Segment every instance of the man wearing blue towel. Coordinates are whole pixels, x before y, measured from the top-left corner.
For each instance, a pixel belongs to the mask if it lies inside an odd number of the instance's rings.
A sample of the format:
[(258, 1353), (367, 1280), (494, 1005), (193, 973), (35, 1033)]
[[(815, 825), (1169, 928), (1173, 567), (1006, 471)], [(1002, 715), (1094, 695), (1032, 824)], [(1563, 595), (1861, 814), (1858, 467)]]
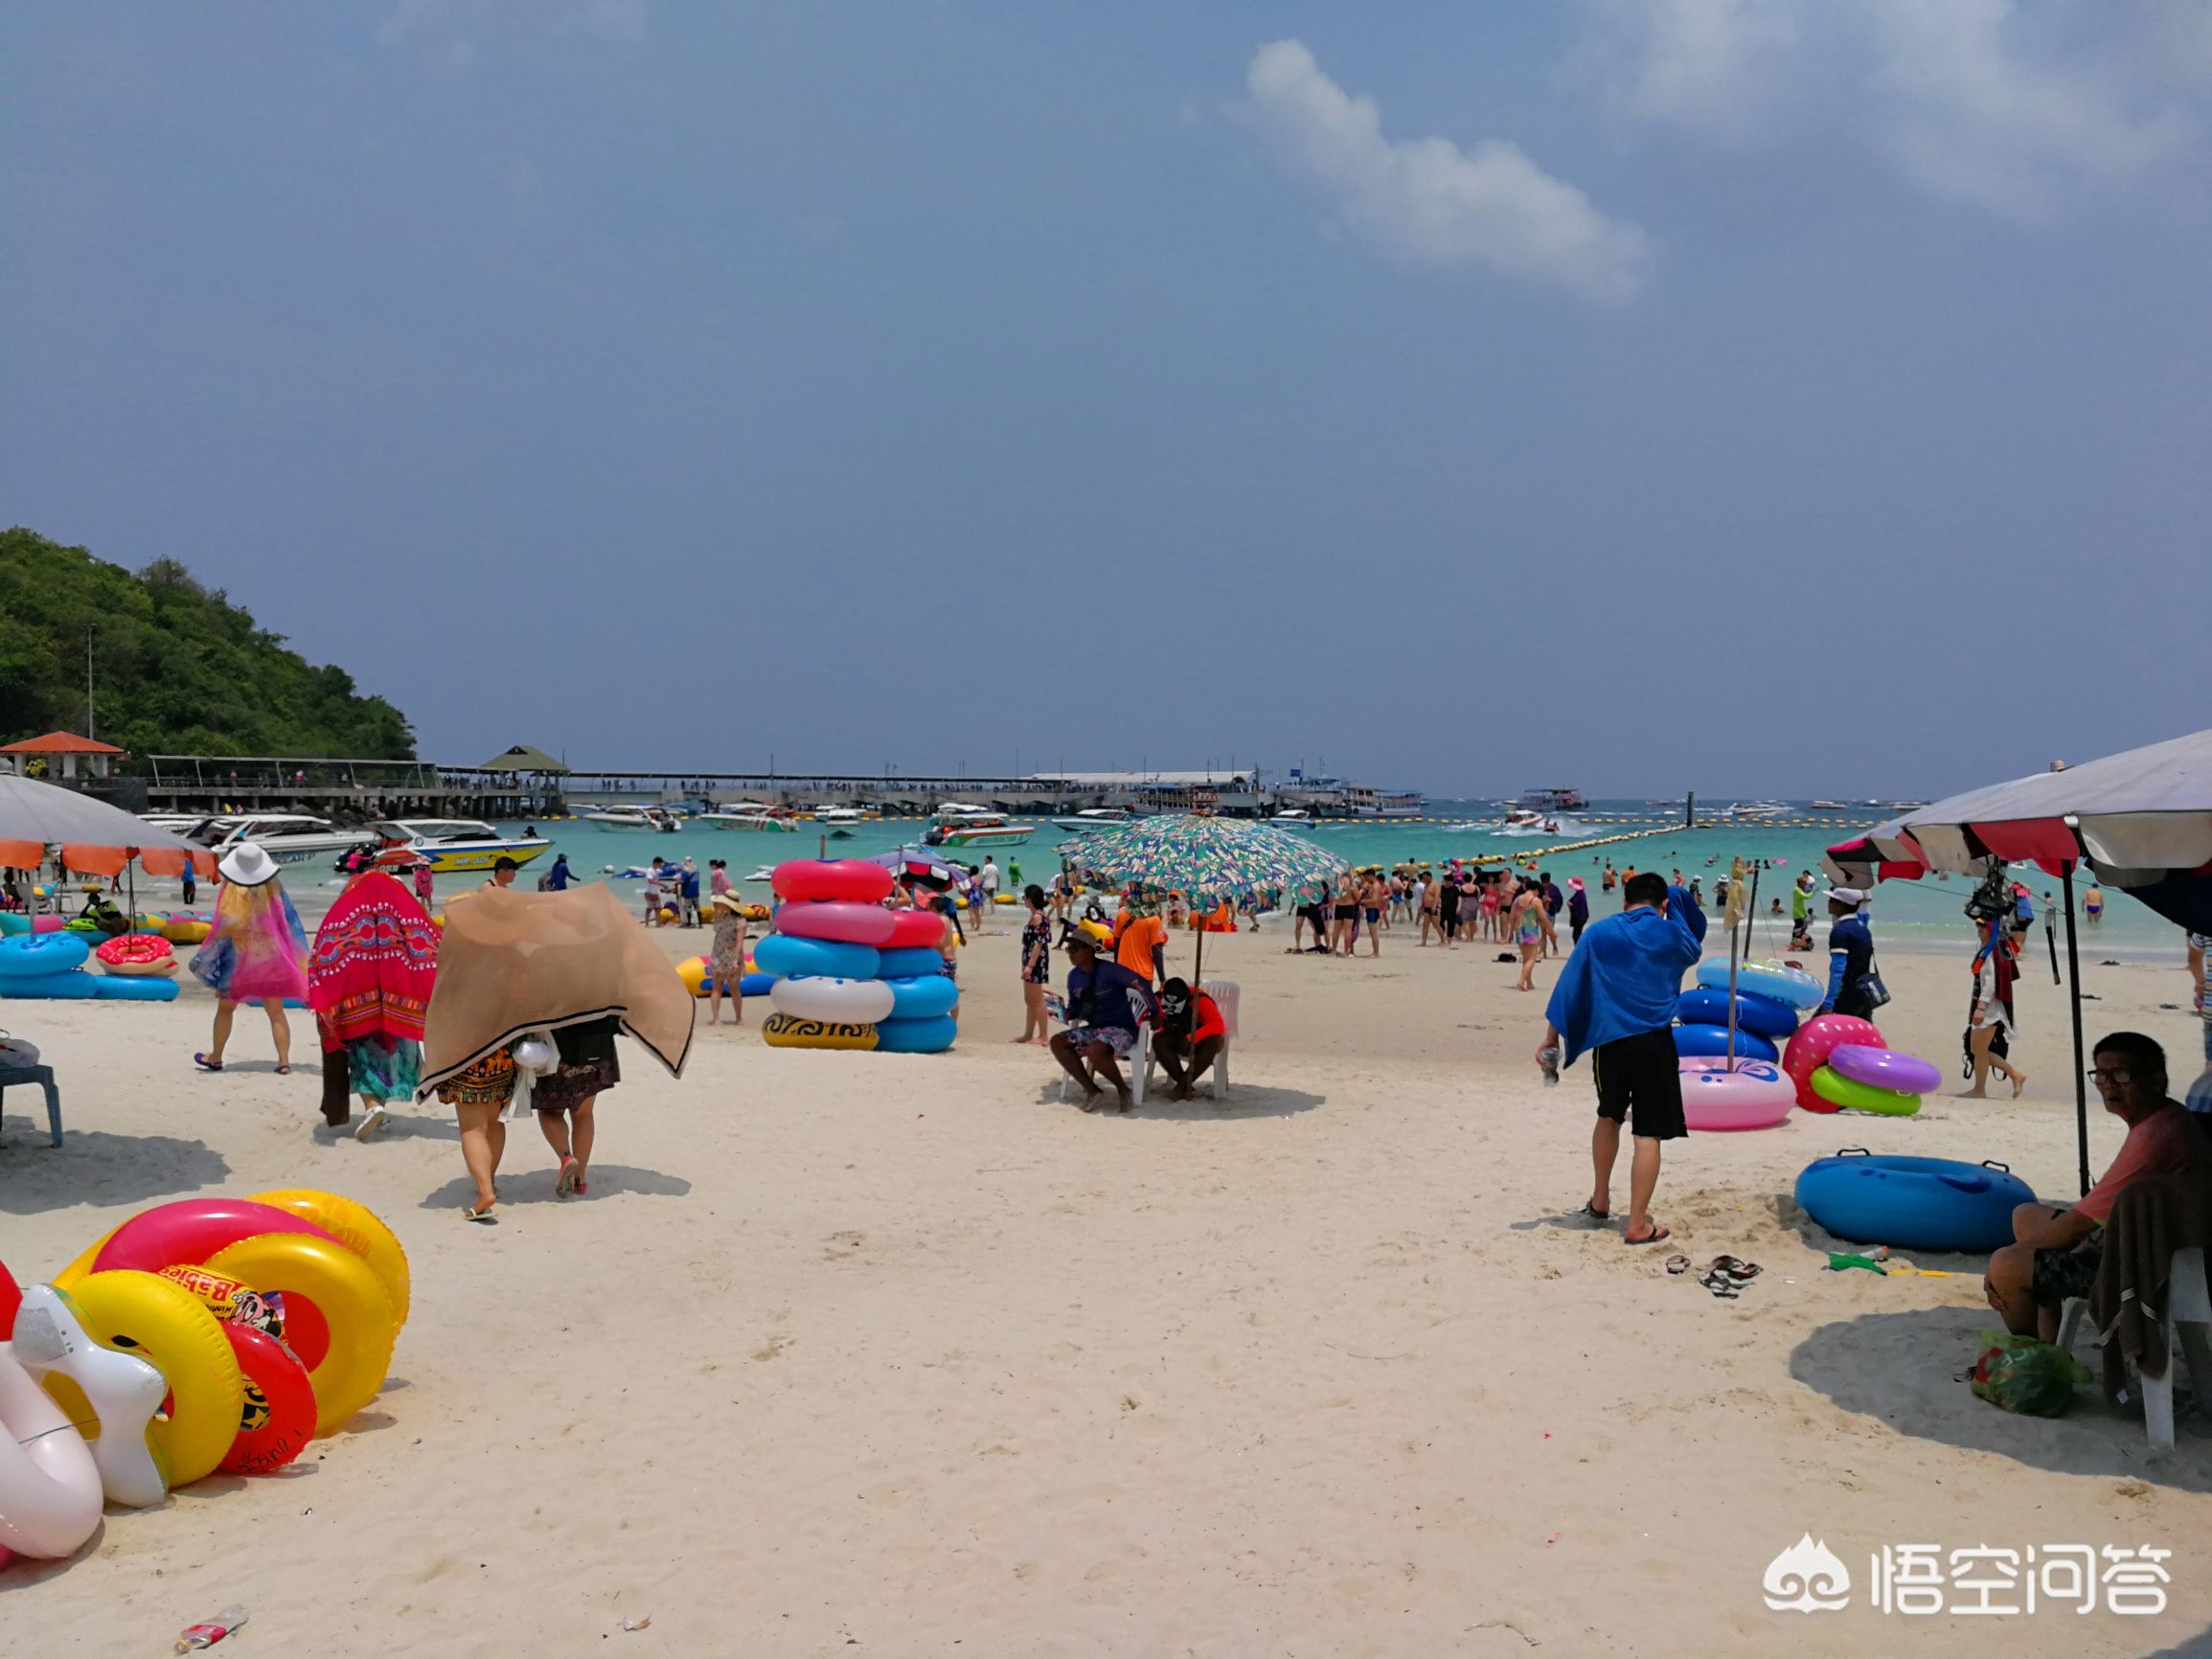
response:
[(1594, 1174), (1592, 1193), (1579, 1214), (1602, 1225), (1610, 1219), (1609, 1188), (1624, 1122), (1630, 1122), (1633, 1140), (1630, 1209), (1623, 1241), (1638, 1245), (1659, 1242), (1671, 1234), (1648, 1213), (1661, 1166), (1661, 1143), (1687, 1134), (1673, 1027), (1683, 973), (1699, 959), (1707, 919), (1687, 891), (1652, 871), (1631, 875), (1623, 886), (1624, 910), (1591, 924), (1565, 962), (1549, 1003), (1545, 1034), (1537, 1058), (1548, 1073), (1590, 1050), (1598, 1102), (1591, 1145)]

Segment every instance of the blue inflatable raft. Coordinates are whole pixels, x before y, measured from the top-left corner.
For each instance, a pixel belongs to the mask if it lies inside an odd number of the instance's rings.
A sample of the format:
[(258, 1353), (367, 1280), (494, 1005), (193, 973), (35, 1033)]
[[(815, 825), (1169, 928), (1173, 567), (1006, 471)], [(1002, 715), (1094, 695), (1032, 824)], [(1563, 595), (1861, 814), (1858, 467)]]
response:
[(2002, 1165), (1904, 1156), (1873, 1156), (1856, 1148), (1808, 1165), (1794, 1185), (1795, 1203), (1825, 1230), (1849, 1240), (1897, 1247), (1982, 1253), (2013, 1242), (2012, 1213), (2018, 1205), (2036, 1201), (2033, 1191)]

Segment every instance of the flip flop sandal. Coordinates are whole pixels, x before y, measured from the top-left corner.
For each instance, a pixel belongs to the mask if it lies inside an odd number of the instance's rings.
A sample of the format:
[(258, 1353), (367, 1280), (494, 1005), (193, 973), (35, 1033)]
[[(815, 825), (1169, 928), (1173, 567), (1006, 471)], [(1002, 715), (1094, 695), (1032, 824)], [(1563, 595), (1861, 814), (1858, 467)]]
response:
[(1718, 1272), (1708, 1272), (1698, 1281), (1718, 1299), (1738, 1299), (1740, 1292), (1737, 1284), (1725, 1275)]
[(1665, 1263), (1665, 1270), (1671, 1277), (1685, 1274), (1691, 1266), (1690, 1259), (1683, 1255), (1676, 1254), (1669, 1257)]
[(556, 1195), (567, 1196), (577, 1190), (577, 1167), (574, 1157), (563, 1158), (557, 1179)]
[(487, 1225), (498, 1225), (498, 1217), (490, 1209), (480, 1210), (471, 1205), (464, 1210), (464, 1217), (468, 1222)]
[(217, 1073), (222, 1072), (223, 1066), (221, 1061), (209, 1061), (203, 1053), (195, 1053), (193, 1057), (193, 1062), (195, 1067), (205, 1072)]
[(1610, 1210), (1598, 1210), (1586, 1201), (1569, 1217), (1589, 1219), (1601, 1224), (1610, 1220)]
[(1724, 1275), (1740, 1284), (1748, 1282), (1758, 1276), (1763, 1270), (1759, 1264), (1743, 1261), (1732, 1256), (1723, 1254), (1715, 1258), (1708, 1265), (1708, 1271)]
[(1671, 1237), (1671, 1229), (1663, 1224), (1654, 1224), (1653, 1232), (1642, 1239), (1630, 1239), (1624, 1234), (1622, 1241), (1626, 1244), (1639, 1247), (1658, 1243)]

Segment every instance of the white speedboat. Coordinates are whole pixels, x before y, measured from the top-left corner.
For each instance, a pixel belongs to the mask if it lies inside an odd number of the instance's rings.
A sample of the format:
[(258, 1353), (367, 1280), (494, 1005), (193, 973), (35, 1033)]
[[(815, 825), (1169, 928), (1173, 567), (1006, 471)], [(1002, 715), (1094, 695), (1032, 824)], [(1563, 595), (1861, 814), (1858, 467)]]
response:
[(1051, 821), (1056, 828), (1077, 833), (1083, 833), (1119, 827), (1135, 821), (1133, 815), (1122, 808), (1090, 808), (1081, 810), (1071, 816), (1054, 817)]
[(1813, 809), (1820, 810), (1844, 810), (1849, 809), (1844, 802), (1830, 800), (1814, 800), (1811, 805)]
[(785, 809), (761, 803), (740, 802), (730, 804), (697, 816), (697, 821), (718, 830), (762, 832), (796, 832), (797, 823)]
[(1315, 821), (1311, 811), (1304, 808), (1288, 808), (1274, 813), (1268, 822), (1288, 828), (1311, 827)]
[(1791, 816), (1791, 808), (1781, 803), (1757, 801), (1733, 805), (1722, 815), (1724, 821), (1732, 823), (1773, 823)]
[(870, 815), (858, 807), (843, 807), (819, 808), (814, 814), (814, 819), (818, 823), (834, 827), (851, 827), (866, 821)]
[(935, 826), (923, 837), (926, 846), (963, 847), (1025, 844), (1035, 832), (1035, 826), (1011, 824), (1001, 815), (987, 808), (948, 802), (940, 807)]
[(1514, 837), (1557, 835), (1563, 832), (1562, 819), (1518, 807), (1508, 809), (1495, 830), (1497, 834)]
[(340, 830), (328, 820), (302, 814), (271, 813), (212, 817), (201, 821), (184, 837), (221, 855), (241, 843), (251, 842), (260, 846), (280, 865), (292, 865), (375, 844), (378, 838), (373, 829)]
[(590, 823), (603, 830), (643, 830), (652, 832), (675, 832), (680, 823), (673, 814), (661, 807), (617, 806), (585, 809), (577, 814), (580, 821)]
[(152, 812), (134, 814), (143, 823), (150, 828), (183, 836), (206, 821), (203, 814), (182, 814)]
[(490, 823), (468, 819), (386, 821), (373, 826), (386, 849), (403, 849), (428, 860), (435, 874), (490, 871), (501, 856), (511, 858), (519, 866), (539, 857), (552, 844), (548, 838), (534, 834), (504, 836)]

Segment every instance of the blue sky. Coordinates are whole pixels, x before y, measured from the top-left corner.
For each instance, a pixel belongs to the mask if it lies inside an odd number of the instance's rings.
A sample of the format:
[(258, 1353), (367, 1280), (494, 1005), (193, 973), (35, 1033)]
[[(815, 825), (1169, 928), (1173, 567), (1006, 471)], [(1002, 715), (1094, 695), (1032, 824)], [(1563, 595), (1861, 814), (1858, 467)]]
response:
[(1567, 779), (1607, 793), (1931, 794), (2204, 726), (2207, 529), (2212, 523), (2212, 12), (2174, 2), (1678, 0), (1349, 6), (674, 5), (662, 0), (461, 0), (192, 8), (90, 3), (0, 14), (0, 140), (7, 148), (0, 514), (131, 566), (169, 554), (411, 713), (430, 756), (467, 761), (522, 739), (591, 765), (936, 769), (1302, 762), (1454, 794)]

